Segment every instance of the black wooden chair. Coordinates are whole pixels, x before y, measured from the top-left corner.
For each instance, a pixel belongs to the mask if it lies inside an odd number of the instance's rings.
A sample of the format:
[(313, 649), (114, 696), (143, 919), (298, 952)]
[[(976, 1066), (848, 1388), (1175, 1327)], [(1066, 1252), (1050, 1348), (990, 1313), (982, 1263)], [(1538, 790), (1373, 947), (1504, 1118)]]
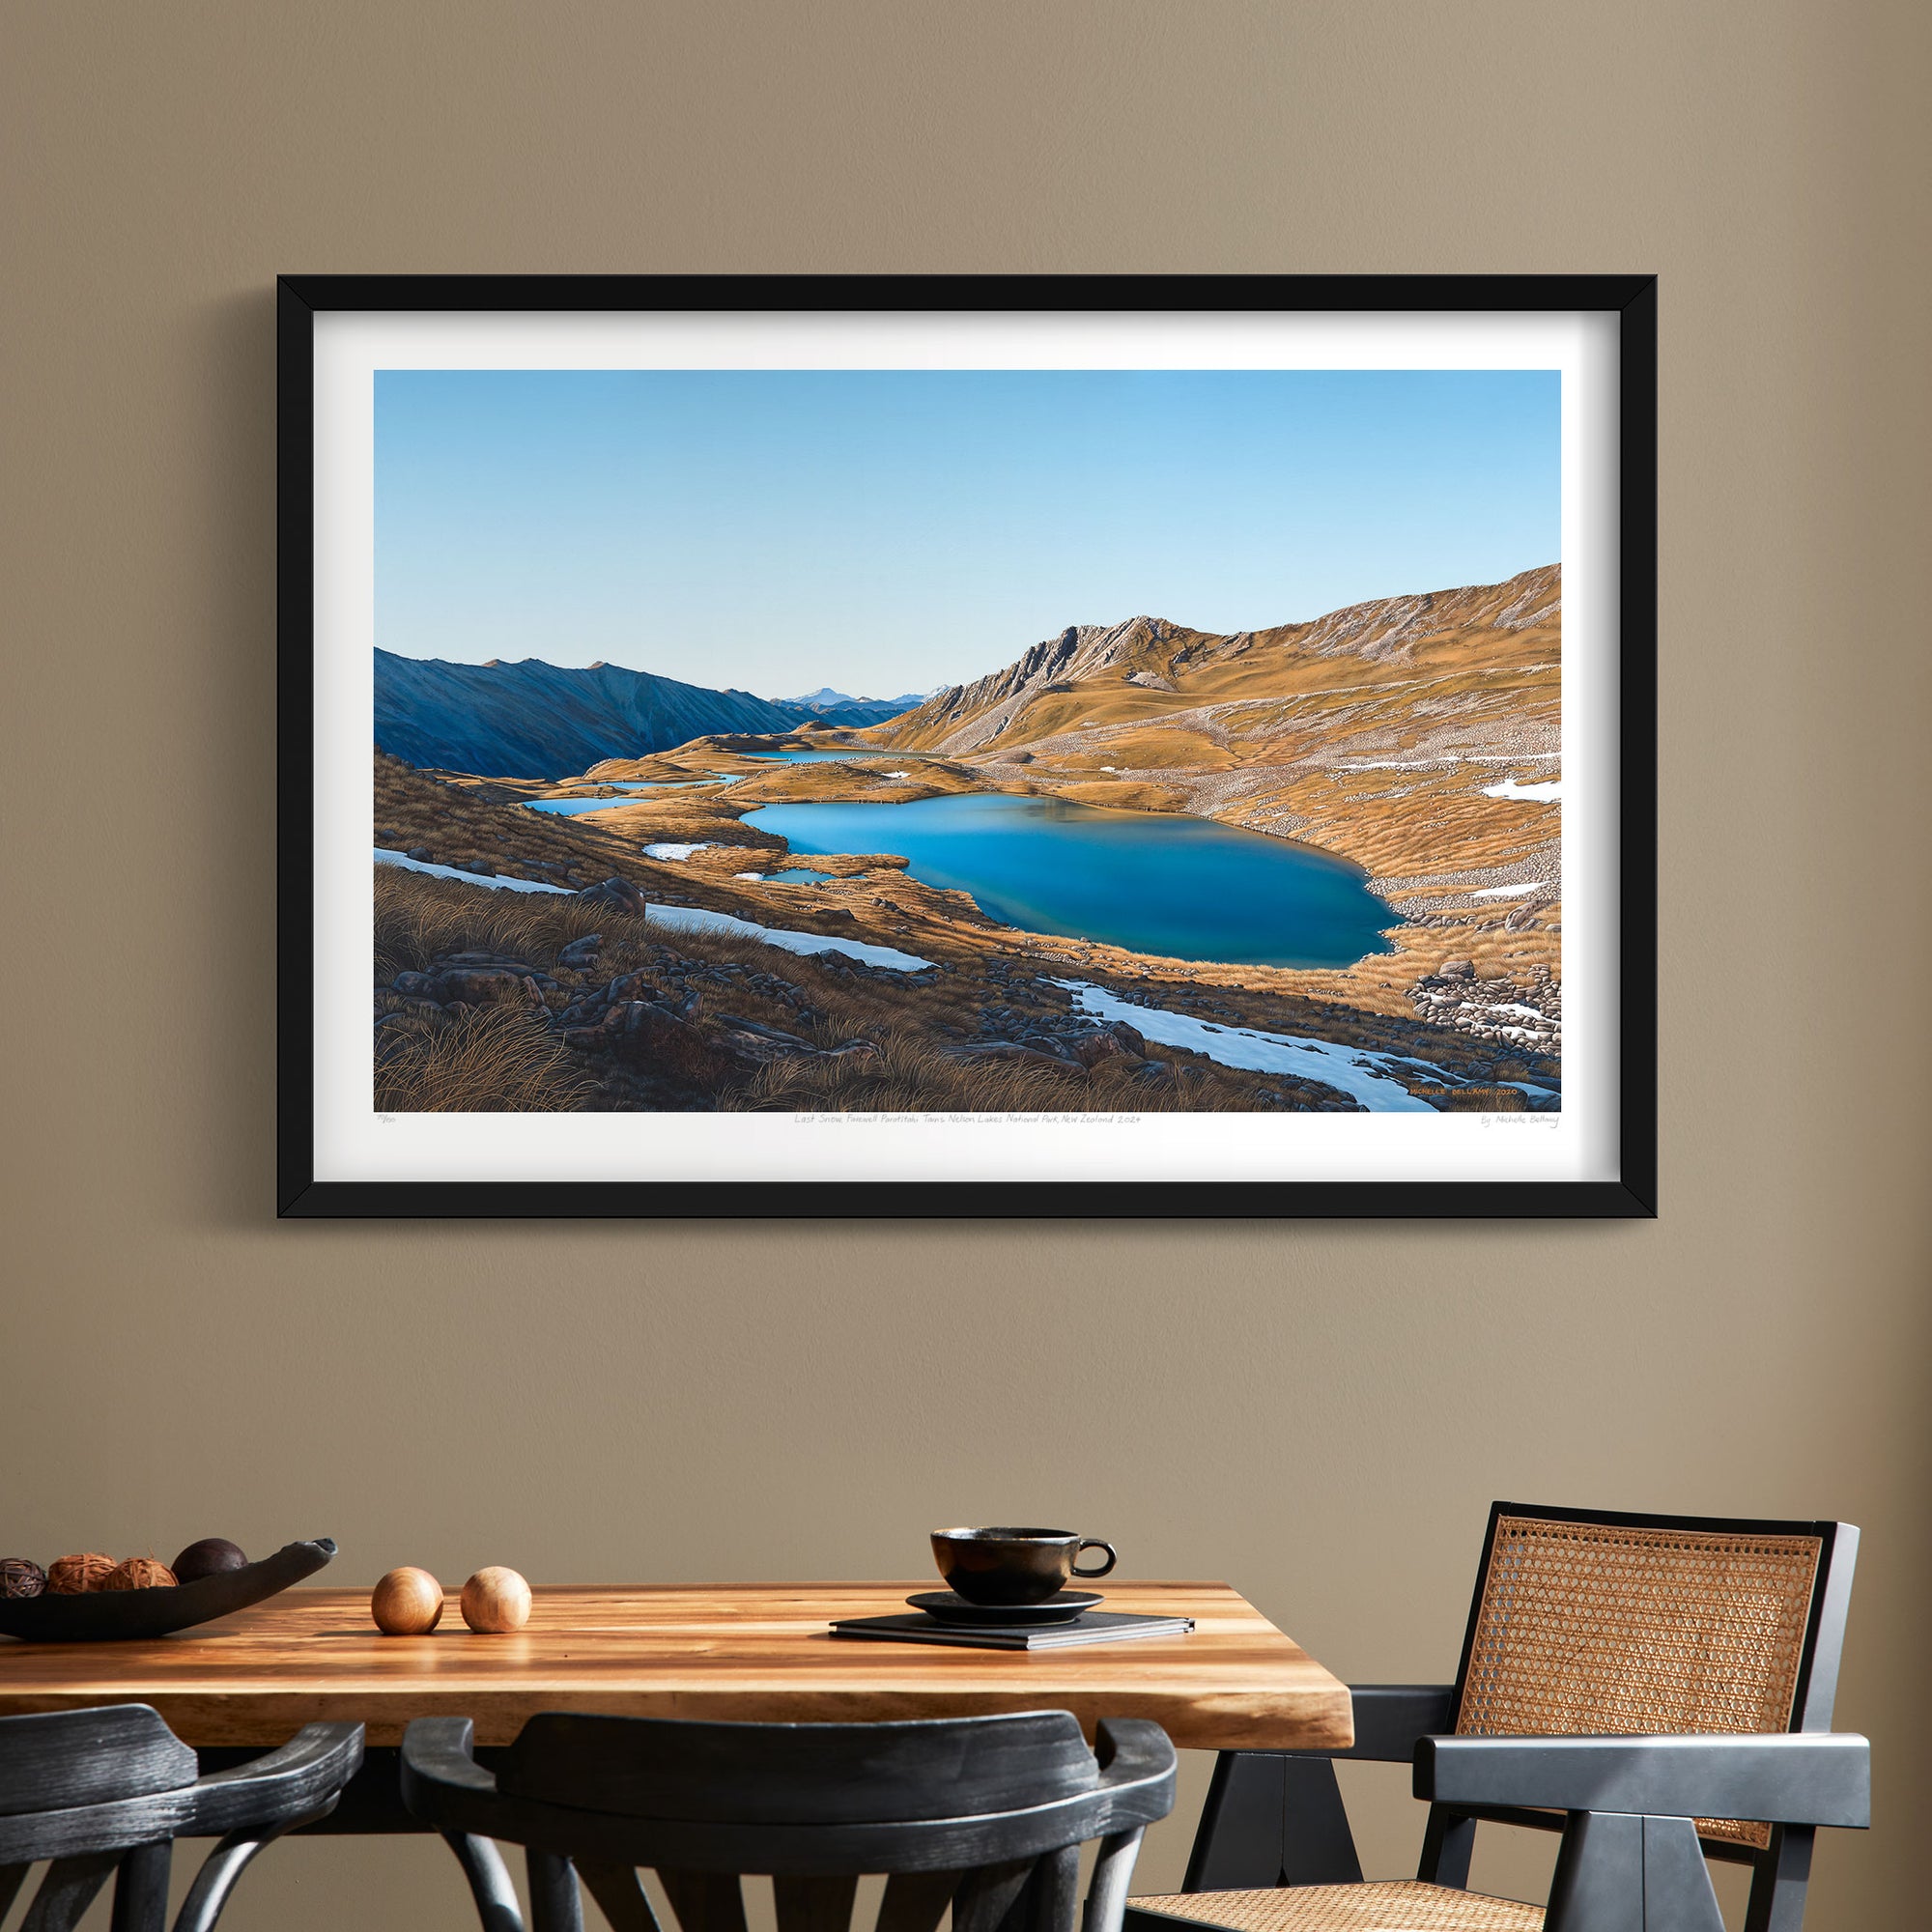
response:
[(579, 1932), (581, 1877), (615, 1932), (661, 1932), (638, 1868), (655, 1869), (683, 1932), (745, 1932), (741, 1874), (772, 1875), (779, 1932), (848, 1932), (860, 1876), (887, 1874), (875, 1932), (933, 1932), (950, 1906), (955, 1932), (1073, 1932), (1081, 1845), (1098, 1839), (1084, 1932), (1117, 1932), (1143, 1830), (1173, 1807), (1176, 1756), (1164, 1731), (1146, 1720), (1101, 1722), (1095, 1757), (1069, 1713), (1041, 1712), (953, 1719), (851, 1724), (716, 1723), (558, 1714), (533, 1717), (492, 1773), (474, 1762), (468, 1719), (419, 1719), (407, 1727), (402, 1753), (402, 1791), (410, 1810), (445, 1835), (465, 1863), (487, 1932), (522, 1932), (517, 1904), (491, 1838), (526, 1846), (535, 1932)]
[[(1746, 1932), (1799, 1932), (1816, 1828), (1869, 1825), (1868, 1745), (1830, 1729), (1859, 1531), (1850, 1524), (1639, 1516), (1494, 1504), (1456, 1684), (1353, 1688), (1355, 1747), (1332, 1753), (1221, 1753), (1181, 1893), (1130, 1900), (1125, 1932), (1199, 1932), (1203, 1924), (1243, 1932), (1723, 1932), (1705, 1859), (1744, 1861), (1753, 1868)], [(1365, 1885), (1329, 1758), (1413, 1761), (1415, 1795), (1431, 1804), (1417, 1880)], [(1548, 1909), (1466, 1889), (1477, 1822), (1494, 1821), (1563, 1833)]]
[(21, 1932), (70, 1932), (110, 1878), (115, 1880), (112, 1932), (158, 1932), (165, 1927), (173, 1841), (184, 1836), (217, 1836), (176, 1919), (176, 1932), (211, 1932), (240, 1874), (262, 1849), (288, 1831), (327, 1814), (362, 1760), (362, 1726), (325, 1722), (307, 1726), (286, 1745), (238, 1768), (202, 1776), (194, 1750), (178, 1740), (154, 1709), (138, 1704), (0, 1718), (0, 1918), (5, 1915), (37, 1861), (50, 1861)]

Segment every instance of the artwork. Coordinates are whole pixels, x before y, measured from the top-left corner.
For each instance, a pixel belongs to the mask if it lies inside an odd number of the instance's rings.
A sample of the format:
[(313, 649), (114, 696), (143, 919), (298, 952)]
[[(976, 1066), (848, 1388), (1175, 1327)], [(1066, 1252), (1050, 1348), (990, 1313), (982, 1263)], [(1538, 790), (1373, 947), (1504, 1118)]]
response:
[(1652, 1212), (1650, 302), (1649, 281), (1365, 282), (449, 282), (300, 278), (284, 283), (284, 942), (308, 997), (284, 1012), (284, 1212)]

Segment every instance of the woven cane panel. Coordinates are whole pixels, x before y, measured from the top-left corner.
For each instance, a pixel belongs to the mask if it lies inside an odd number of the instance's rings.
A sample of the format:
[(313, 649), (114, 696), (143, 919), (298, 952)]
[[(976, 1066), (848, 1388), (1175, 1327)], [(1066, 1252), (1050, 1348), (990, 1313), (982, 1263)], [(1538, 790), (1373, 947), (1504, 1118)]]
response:
[[(1636, 1528), (1586, 1522), (1505, 1518), (1499, 1519), (1456, 1729), (1462, 1735), (1763, 1733), (1791, 1728), (1805, 1629), (1822, 1549), (1821, 1539)], [(1699, 1819), (1702, 1835), (1760, 1847), (1770, 1842), (1768, 1826)]]
[(1141, 1897), (1129, 1901), (1134, 1907), (1242, 1932), (1542, 1932), (1545, 1908), (1414, 1881), (1406, 1881)]

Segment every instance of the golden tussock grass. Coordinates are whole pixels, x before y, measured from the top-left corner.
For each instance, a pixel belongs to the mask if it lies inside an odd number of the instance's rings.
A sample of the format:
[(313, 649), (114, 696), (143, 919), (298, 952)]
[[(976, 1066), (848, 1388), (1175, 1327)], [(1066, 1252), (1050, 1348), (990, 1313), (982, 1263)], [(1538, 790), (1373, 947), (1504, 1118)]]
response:
[(503, 1007), (472, 1009), (444, 1019), (408, 1014), (390, 1020), (378, 1032), (374, 1103), (377, 1111), (390, 1113), (470, 1112), (561, 1112), (581, 1109), (593, 1088), (561, 1044), (527, 1010)]
[[(721, 1072), (714, 1061), (665, 1068), (701, 1091), (703, 1103), (721, 1110), (1006, 1113), (1243, 1111), (1284, 1081), (1153, 1049), (1170, 1069), (1166, 1079), (1136, 1075), (1130, 1062), (1104, 1062), (1085, 1076), (962, 1055), (945, 1028), (970, 1033), (987, 997), (1014, 998), (1009, 982), (988, 980), (984, 959), (968, 959), (931, 980), (852, 973), (828, 958), (795, 954), (739, 935), (675, 931), (563, 895), (516, 894), (381, 866), (375, 869), (376, 976), (384, 983), (456, 952), (482, 952), (518, 959), (582, 986), (639, 968), (651, 973), (741, 967), (781, 980), (810, 1004), (812, 1019), (743, 983), (706, 984), (698, 1037), (732, 1013), (800, 1035), (822, 1051), (865, 1039), (874, 1056), (782, 1060), (753, 1073)], [(519, 1008), (489, 1009), (444, 1020), (411, 1009), (392, 994), (378, 999), (400, 1014), (380, 1029), (377, 1106), (384, 1111), (553, 1111), (599, 1104), (584, 1064)], [(596, 965), (581, 976), (555, 966), (560, 948), (594, 931), (604, 935)], [(547, 997), (554, 1011), (574, 997), (568, 983)]]
[(1127, 1066), (1104, 1064), (1085, 1078), (1069, 1077), (1041, 1068), (959, 1057), (928, 1038), (896, 1030), (876, 1042), (877, 1057), (777, 1063), (758, 1073), (744, 1089), (722, 1099), (721, 1111), (1011, 1113), (1082, 1112), (1128, 1113), (1231, 1111), (1243, 1107), (1232, 1085), (1180, 1067), (1160, 1085), (1133, 1075)]

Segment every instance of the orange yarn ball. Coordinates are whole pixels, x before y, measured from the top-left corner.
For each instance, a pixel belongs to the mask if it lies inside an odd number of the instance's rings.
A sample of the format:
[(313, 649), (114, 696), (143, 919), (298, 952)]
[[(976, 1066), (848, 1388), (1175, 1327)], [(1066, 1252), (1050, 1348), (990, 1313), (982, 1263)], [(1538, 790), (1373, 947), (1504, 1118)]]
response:
[(82, 1594), (103, 1589), (106, 1578), (116, 1568), (113, 1557), (99, 1552), (79, 1552), (59, 1557), (47, 1570), (47, 1591), (56, 1594)]
[(132, 1557), (114, 1567), (104, 1580), (96, 1587), (103, 1591), (125, 1591), (177, 1586), (177, 1579), (173, 1572), (164, 1564), (151, 1557)]

